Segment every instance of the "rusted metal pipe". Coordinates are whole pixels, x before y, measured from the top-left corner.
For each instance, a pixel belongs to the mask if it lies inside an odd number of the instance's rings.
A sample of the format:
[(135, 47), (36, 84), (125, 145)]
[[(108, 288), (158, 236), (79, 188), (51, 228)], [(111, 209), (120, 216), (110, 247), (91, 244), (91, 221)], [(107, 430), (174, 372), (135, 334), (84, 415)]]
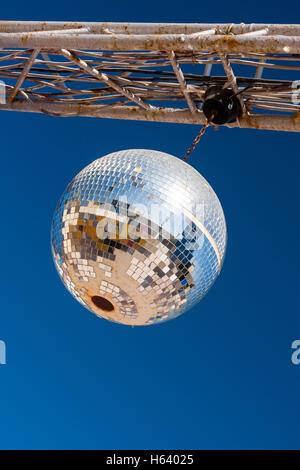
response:
[[(159, 108), (149, 111), (136, 106), (116, 106), (86, 105), (73, 103), (71, 104), (49, 103), (38, 103), (22, 101), (16, 101), (13, 103), (0, 104), (0, 110), (6, 110), (24, 112), (34, 112), (57, 115), (58, 116), (79, 116), (105, 118), (134, 120), (147, 121), (177, 123), (194, 124), (201, 125), (207, 121), (201, 111), (194, 115), (189, 109), (173, 109)], [(234, 127), (295, 132), (300, 132), (300, 116), (286, 116), (253, 114), (244, 116), (236, 122), (227, 125), (227, 127)]]
[(221, 34), (244, 34), (267, 29), (269, 35), (276, 35), (280, 34), (292, 36), (300, 35), (300, 24), (272, 24), (256, 23), (247, 24), (241, 23), (237, 24), (227, 23), (149, 23), (103, 22), (73, 22), (51, 21), (0, 21), (0, 32), (7, 33), (11, 33), (37, 31), (64, 30), (70, 29), (87, 28), (93, 33), (98, 34), (103, 34), (108, 30), (115, 33), (122, 34), (190, 34), (204, 31), (217, 29)]
[(213, 51), (229, 53), (249, 52), (256, 53), (275, 53), (296, 54), (300, 54), (300, 36), (295, 36), (273, 35), (253, 37), (254, 36), (242, 36), (213, 34), (209, 35), (179, 34), (141, 35), (113, 34), (88, 34), (74, 33), (70, 34), (58, 33), (39, 32), (37, 33), (23, 33), (19, 34), (7, 33), (0, 33), (0, 47), (10, 47), (60, 49), (112, 50), (113, 51), (135, 50), (188, 52), (195, 51)]

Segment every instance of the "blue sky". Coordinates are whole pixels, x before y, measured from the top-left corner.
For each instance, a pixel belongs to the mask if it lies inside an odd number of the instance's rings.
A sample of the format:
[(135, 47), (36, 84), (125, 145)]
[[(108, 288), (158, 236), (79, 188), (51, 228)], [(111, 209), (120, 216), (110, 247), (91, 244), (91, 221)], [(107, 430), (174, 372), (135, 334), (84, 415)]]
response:
[[(299, 136), (295, 134), (236, 129), (208, 130), (190, 161), (212, 185), (222, 202), (228, 225), (228, 244), (226, 260), (220, 277), (205, 299), (188, 313), (173, 321), (154, 327), (129, 328), (99, 319), (81, 307), (67, 292), (58, 278), (50, 253), (50, 222), (57, 200), (68, 182), (86, 165), (100, 156), (123, 148), (151, 148), (182, 156), (199, 129), (195, 126), (74, 118), (55, 118), (47, 116), (2, 112), (0, 116), (1, 152), (1, 280), (0, 337), (7, 344), (7, 364), (0, 367), (0, 448), (137, 449), (230, 449), (299, 448), (299, 403), (300, 367), (291, 363), (291, 343), (300, 338), (299, 301), (299, 169)], [(236, 1), (207, 3), (152, 0), (150, 8), (138, 1), (106, 3), (90, 1), (80, 2), (67, 0), (56, 5), (33, 1), (1, 5), (2, 19), (41, 20), (184, 22), (297, 22), (300, 8), (296, 1), (281, 4), (268, 1), (252, 1), (250, 6)]]

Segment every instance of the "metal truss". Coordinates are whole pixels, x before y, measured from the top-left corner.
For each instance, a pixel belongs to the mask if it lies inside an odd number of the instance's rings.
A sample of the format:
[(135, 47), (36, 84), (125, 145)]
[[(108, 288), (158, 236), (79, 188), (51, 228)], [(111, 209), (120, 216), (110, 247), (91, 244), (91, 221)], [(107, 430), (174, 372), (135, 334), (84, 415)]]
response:
[(55, 116), (87, 116), (118, 119), (131, 119), (166, 122), (202, 124), (206, 121), (202, 111), (203, 96), (207, 89), (214, 85), (232, 89), (240, 101), (242, 112), (241, 118), (226, 126), (289, 131), (300, 131), (300, 25), (244, 24), (168, 24), (122, 23), (4, 22), (0, 24), (0, 80), (5, 83), (6, 100), (0, 104), (0, 109), (43, 113)]

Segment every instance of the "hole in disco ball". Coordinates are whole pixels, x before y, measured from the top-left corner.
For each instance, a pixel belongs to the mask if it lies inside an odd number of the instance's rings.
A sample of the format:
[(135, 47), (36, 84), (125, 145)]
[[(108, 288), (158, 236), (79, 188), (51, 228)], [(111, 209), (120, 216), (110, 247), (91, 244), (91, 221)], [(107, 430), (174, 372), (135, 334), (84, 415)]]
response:
[(101, 309), (101, 310), (109, 312), (114, 310), (114, 306), (110, 301), (103, 297), (99, 296), (93, 296), (91, 299), (95, 306)]

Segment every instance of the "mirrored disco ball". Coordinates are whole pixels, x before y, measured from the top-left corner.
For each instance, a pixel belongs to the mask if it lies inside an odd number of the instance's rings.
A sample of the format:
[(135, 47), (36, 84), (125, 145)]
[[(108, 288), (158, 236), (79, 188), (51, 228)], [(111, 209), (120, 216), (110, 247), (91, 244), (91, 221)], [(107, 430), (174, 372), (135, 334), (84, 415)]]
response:
[(165, 153), (149, 150), (126, 150), (113, 153), (96, 160), (81, 171), (67, 187), (57, 206), (52, 223), (52, 252), (57, 269), (63, 282), (74, 297), (89, 310), (99, 316), (115, 322), (131, 325), (150, 325), (174, 318), (184, 313), (203, 298), (220, 272), (224, 256), (226, 243), (226, 223), (220, 202), (209, 184), (195, 169), (181, 160)]

